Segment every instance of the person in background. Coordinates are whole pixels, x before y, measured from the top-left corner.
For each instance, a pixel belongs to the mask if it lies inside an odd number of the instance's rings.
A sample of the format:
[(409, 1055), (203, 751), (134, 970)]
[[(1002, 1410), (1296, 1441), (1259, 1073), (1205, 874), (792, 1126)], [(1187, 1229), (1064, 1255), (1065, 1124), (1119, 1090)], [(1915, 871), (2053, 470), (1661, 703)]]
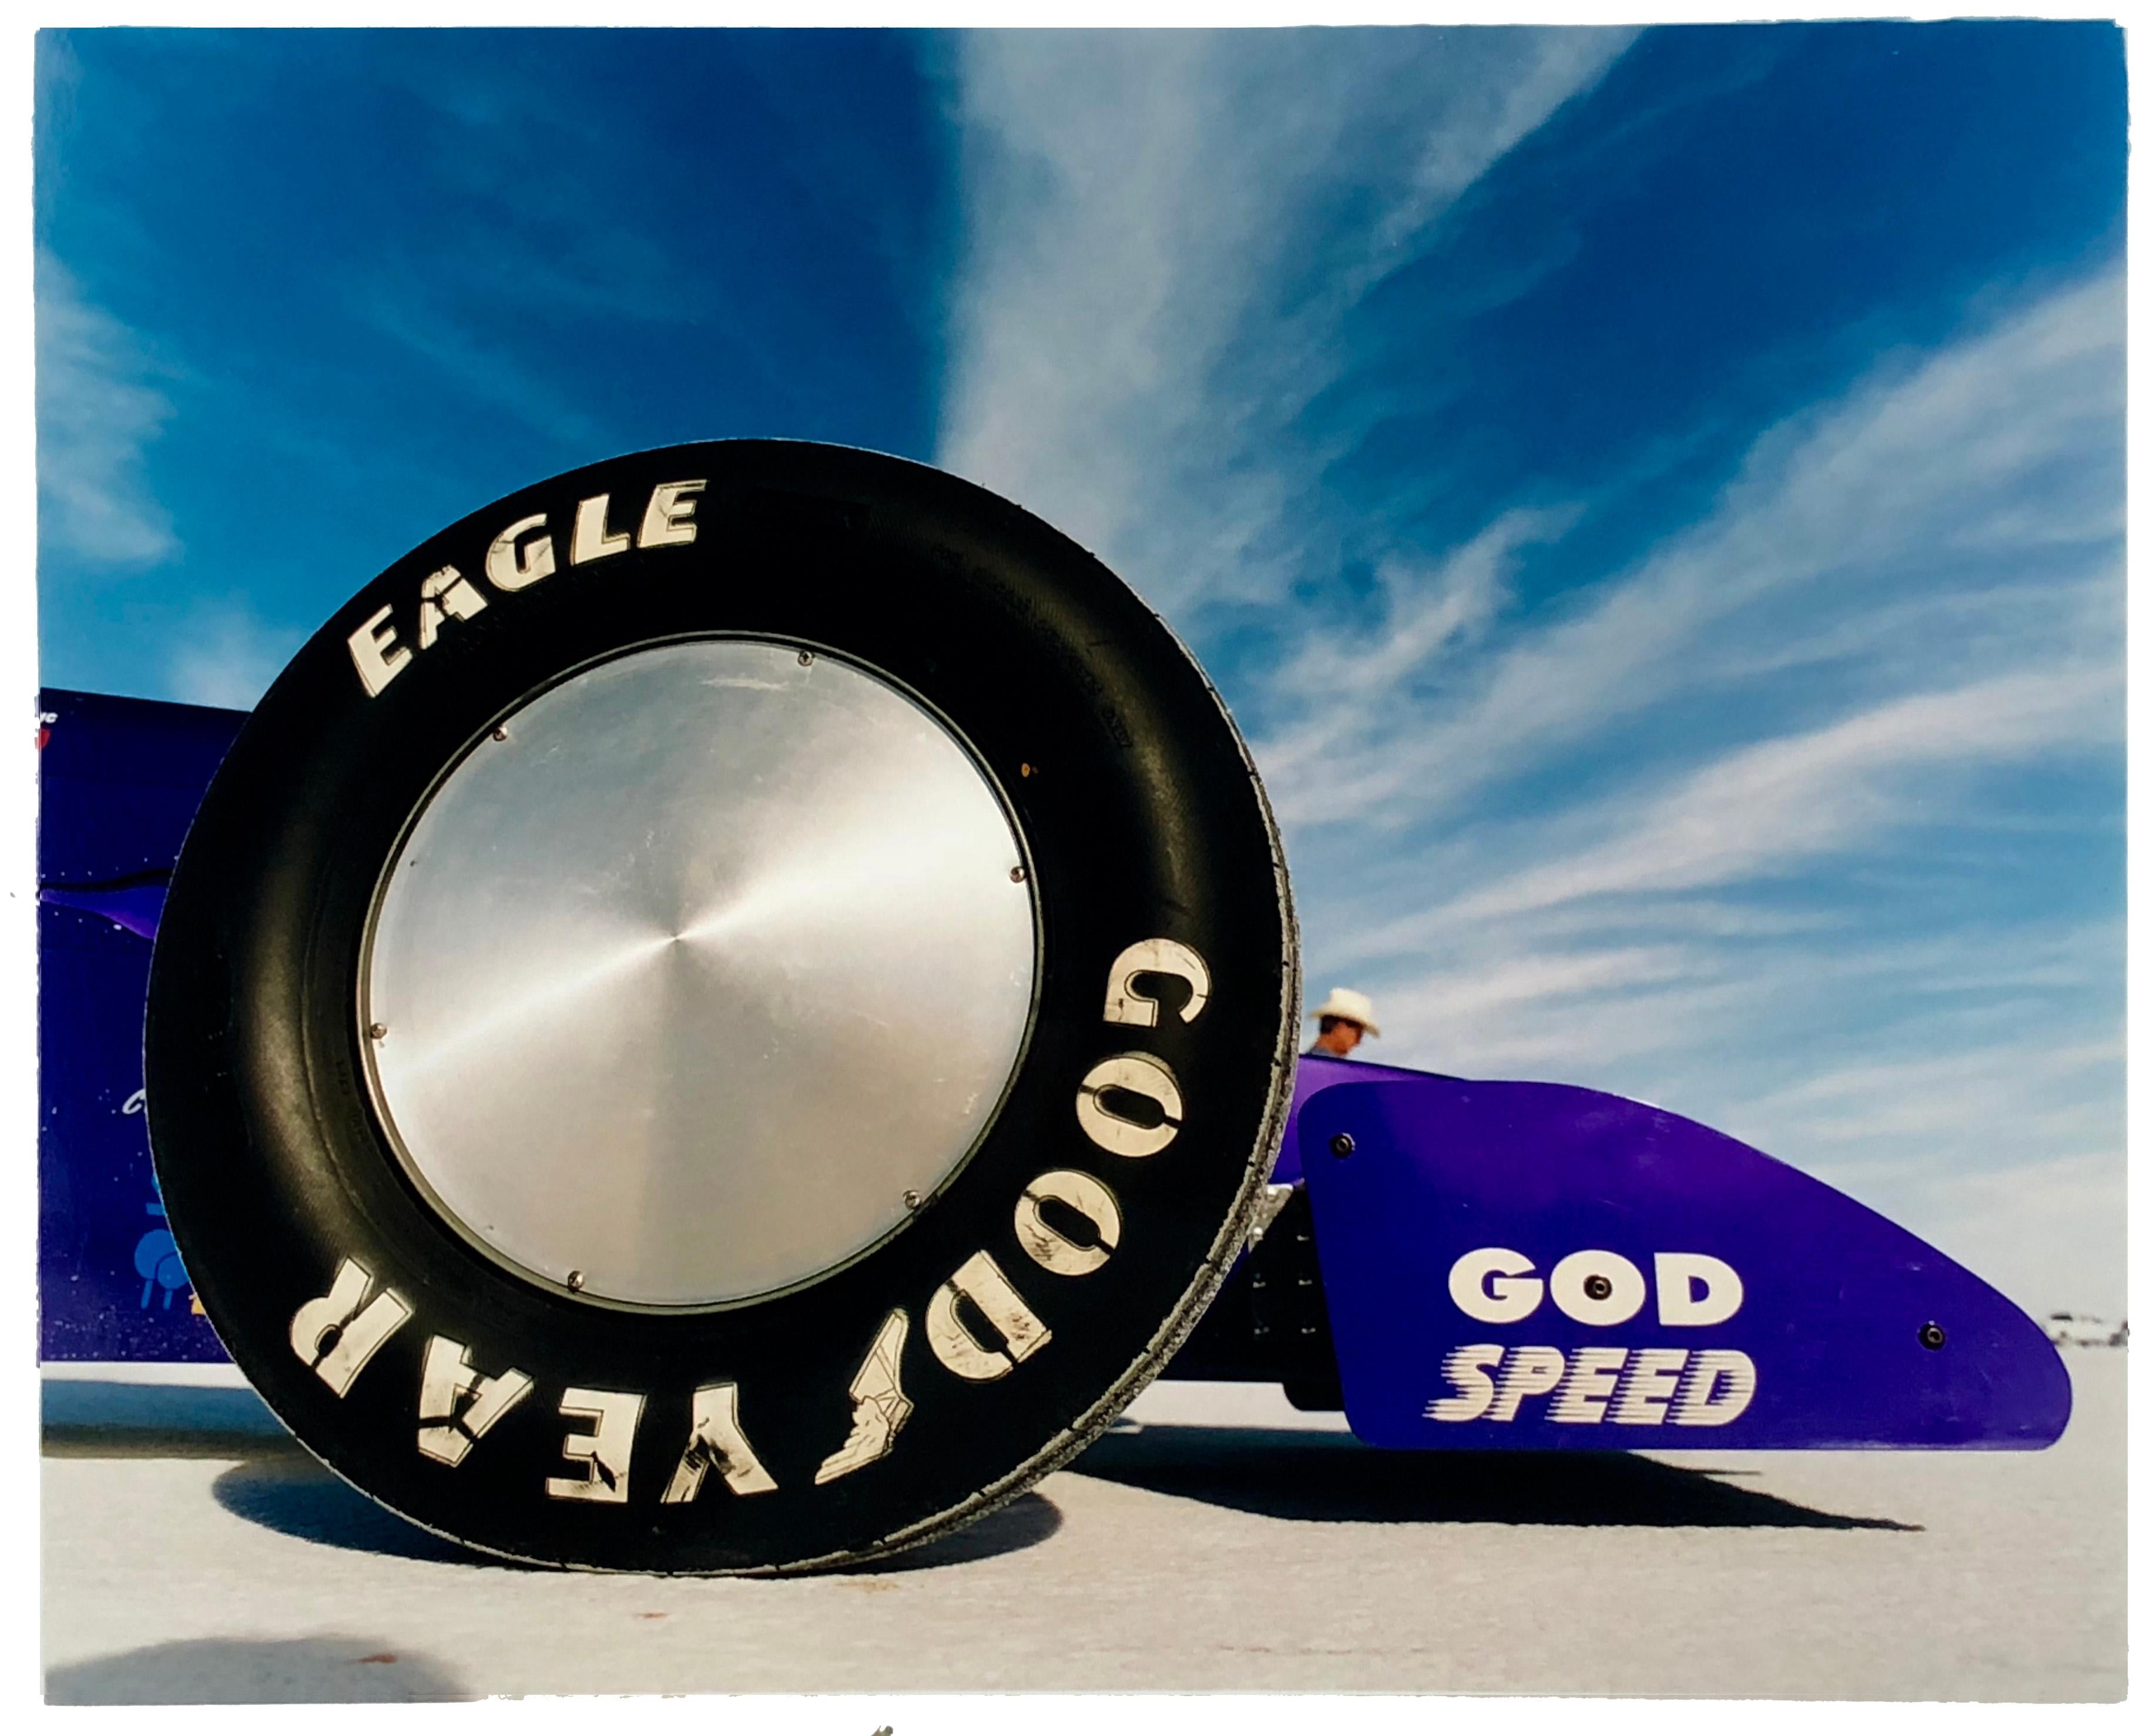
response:
[(1318, 1020), (1319, 1032), (1309, 1053), (1345, 1058), (1367, 1037), (1381, 1036), (1369, 997), (1357, 991), (1334, 986), (1326, 1000), (1311, 1014)]

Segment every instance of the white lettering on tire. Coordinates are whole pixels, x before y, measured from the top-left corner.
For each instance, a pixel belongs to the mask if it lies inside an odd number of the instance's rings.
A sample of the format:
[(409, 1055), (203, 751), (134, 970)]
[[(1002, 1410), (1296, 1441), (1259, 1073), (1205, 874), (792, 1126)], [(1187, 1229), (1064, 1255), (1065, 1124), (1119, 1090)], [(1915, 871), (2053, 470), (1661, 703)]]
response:
[(756, 1456), (738, 1422), (738, 1388), (730, 1382), (698, 1388), (694, 1396), (690, 1438), (674, 1473), (661, 1498), (662, 1504), (694, 1501), (710, 1469), (716, 1468), (727, 1487), (741, 1496), (768, 1492), (778, 1486)]
[(659, 484), (653, 491), (641, 524), (638, 543), (639, 547), (685, 545), (695, 542), (699, 528), (692, 517), (697, 503), (695, 497), (706, 487), (706, 478)]
[(893, 1449), (896, 1436), (915, 1408), (901, 1387), (901, 1358), (909, 1329), (908, 1317), (903, 1310), (893, 1310), (883, 1320), (847, 1390), (854, 1405), (850, 1433), (841, 1447), (822, 1461), (815, 1475), (816, 1485), (826, 1484), (885, 1457)]
[[(998, 1379), (1050, 1342), (1051, 1332), (1027, 1306), (989, 1254), (983, 1250), (970, 1256), (933, 1295), (925, 1311), (924, 1330), (931, 1350), (944, 1366), (964, 1379), (981, 1382)], [(969, 1300), (1005, 1341), (1005, 1349), (995, 1349), (975, 1338), (956, 1313), (959, 1297)]]
[(503, 530), (489, 547), (485, 568), (486, 579), (501, 592), (515, 593), (553, 573), (555, 570), (555, 553), (552, 537), (547, 534), (536, 535), (527, 544), (520, 541), (529, 532), (544, 531), (547, 520), (543, 513), (525, 517)]
[(594, 1424), (588, 1433), (572, 1433), (562, 1441), (562, 1457), (583, 1467), (579, 1475), (547, 1477), (546, 1494), (557, 1499), (621, 1504), (628, 1500), (628, 1479), (634, 1435), (644, 1403), (644, 1395), (569, 1387), (564, 1392), (558, 1409), (562, 1416)]
[(344, 1396), (364, 1366), (412, 1313), (409, 1305), (396, 1293), (384, 1290), (366, 1303), (366, 1293), (374, 1280), (369, 1270), (348, 1257), (340, 1262), (328, 1293), (303, 1304), (293, 1315), (289, 1337), (294, 1352), (339, 1397)]
[(1153, 999), (1137, 993), (1132, 981), (1138, 974), (1158, 974), (1177, 977), (1188, 985), (1188, 995), (1178, 1015), (1183, 1023), (1192, 1023), (1203, 1011), (1209, 997), (1210, 974), (1204, 960), (1194, 949), (1170, 939), (1155, 938), (1137, 942), (1121, 952), (1110, 970), (1104, 1016), (1107, 1022), (1146, 1027), (1157, 1026), (1159, 1004)]
[[(579, 501), (573, 521), (569, 555), (571, 564), (585, 564), (636, 547), (674, 547), (694, 543), (700, 528), (694, 516), (706, 478), (660, 483), (652, 491), (636, 534), (608, 528), (609, 494)], [(503, 529), (488, 546), (483, 565), (486, 580), (501, 593), (513, 594), (556, 572), (556, 549), (544, 512), (525, 517)], [(391, 606), (384, 604), (348, 636), (346, 644), (367, 696), (377, 697), (415, 656), (414, 648), (398, 640)], [(432, 648), (448, 619), (469, 619), (489, 605), (485, 592), (453, 566), (444, 566), (422, 580), (419, 587), (417, 652)], [(1199, 990), (1183, 1015), (1192, 1019), (1202, 996)]]
[[(514, 1367), (496, 1377), (481, 1377), (468, 1362), (468, 1347), (437, 1334), (429, 1342), (422, 1370), (417, 1438), (420, 1452), (449, 1466), (460, 1465), (471, 1447), (533, 1388), (531, 1377)], [(459, 1414), (457, 1406), (467, 1397), (470, 1401)]]
[[(1148, 1157), (1164, 1149), (1178, 1136), (1184, 1108), (1178, 1083), (1163, 1062), (1142, 1053), (1124, 1053), (1103, 1059), (1085, 1075), (1076, 1098), (1076, 1117), (1088, 1137), (1103, 1149), (1127, 1157)], [(1159, 1111), (1159, 1122), (1148, 1126), (1107, 1109), (1102, 1095), (1110, 1090), (1149, 1099)]]
[(615, 555), (630, 548), (632, 540), (628, 532), (608, 532), (606, 522), (610, 495), (603, 494), (580, 501), (574, 518), (570, 562), (574, 564), (584, 564)]
[(420, 583), (420, 593), (418, 644), (420, 650), (430, 649), (435, 643), (447, 617), (468, 620), (487, 607), (486, 598), (453, 566), (446, 566), (430, 574)]
[[(1099, 1180), (1078, 1170), (1054, 1170), (1038, 1176), (1029, 1184), (1015, 1208), (1015, 1226), (1020, 1245), (1040, 1266), (1064, 1276), (1083, 1275), (1107, 1263), (1118, 1243), (1122, 1218), (1113, 1194)], [(1093, 1245), (1075, 1242), (1050, 1224), (1041, 1214), (1041, 1203), (1047, 1199), (1057, 1200), (1088, 1219), (1092, 1226)]]
[(389, 624), (393, 608), (385, 603), (348, 637), (348, 646), (355, 668), (369, 697), (378, 696), (415, 655), (409, 647), (398, 643), (393, 624)]

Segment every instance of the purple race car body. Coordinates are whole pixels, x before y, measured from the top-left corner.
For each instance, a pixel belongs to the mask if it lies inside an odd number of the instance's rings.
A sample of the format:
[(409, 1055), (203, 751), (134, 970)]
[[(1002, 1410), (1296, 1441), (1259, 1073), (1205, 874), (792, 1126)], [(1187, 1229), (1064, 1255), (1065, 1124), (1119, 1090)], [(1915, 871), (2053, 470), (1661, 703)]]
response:
[[(1317, 1056), (1303, 1060), (1273, 1181), (1273, 1212), (1168, 1375), (1280, 1382), (1297, 1404), (1343, 1408), (1355, 1433), (1378, 1447), (1492, 1448), (2042, 1447), (2059, 1436), (2070, 1414), (2070, 1386), (2058, 1354), (2034, 1321), (1982, 1280), (1865, 1206), (1729, 1137), (1650, 1107), (1565, 1085), (1468, 1081)], [(140, 1108), (142, 1015), (150, 949), (165, 886), (196, 805), (244, 716), (237, 713), (49, 690), (42, 698), (43, 800), (40, 829), (40, 1348), (44, 1361), (221, 1360), (162, 1219)]]

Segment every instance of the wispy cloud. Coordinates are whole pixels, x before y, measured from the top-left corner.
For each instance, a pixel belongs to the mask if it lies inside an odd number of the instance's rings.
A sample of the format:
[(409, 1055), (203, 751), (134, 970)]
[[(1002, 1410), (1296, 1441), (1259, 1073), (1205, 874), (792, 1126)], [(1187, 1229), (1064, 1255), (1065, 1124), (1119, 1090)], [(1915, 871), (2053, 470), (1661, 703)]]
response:
[[(2120, 1155), (2122, 1130), (2120, 1112), (2098, 1130), (2089, 1147), (1989, 1171), (1932, 1163), (1894, 1196), (1871, 1200), (1924, 1233), (2038, 1315), (2060, 1309), (2119, 1320), (2127, 1314), (2125, 1173)], [(2104, 1084), (2113, 1094), (2120, 1086), (2120, 1067)]]
[(1969, 1123), (2022, 1111), (2029, 1094), (2040, 1100), (2029, 1124), (2041, 1126), (2046, 1137), (2032, 1148), (2044, 1157), (2086, 1141), (2086, 1103), (2124, 1063), (2123, 1044), (2119, 1037), (2042, 1046), (1997, 1046), (1889, 1062), (1862, 1062), (1818, 1075), (1754, 1102), (1752, 1110), (1805, 1128), (1819, 1140), (1868, 1140), (1956, 1133)]
[(170, 559), (180, 551), (170, 516), (154, 495), (144, 474), (143, 456), (173, 414), (171, 404), (154, 383), (158, 371), (140, 339), (125, 323), (87, 298), (64, 266), (48, 253), (39, 253), (36, 288), (37, 406), (42, 541), (93, 566), (140, 569)]
[[(1433, 640), (1408, 659), (1366, 663), (1350, 692), (1359, 722), (1351, 754), (1329, 751), (1336, 720), (1317, 715), (1275, 730), (1262, 756), (1283, 812), (1306, 822), (1398, 820), (1400, 799), (1423, 813), (1460, 802), (1521, 768), (1691, 691), (1724, 688), (1771, 667), (1871, 664), (1879, 685), (1976, 670), (1992, 659), (2111, 652), (2119, 611), (2121, 281), (2111, 275), (2054, 295), (2018, 319), (1907, 369), (1902, 363), (1837, 405), (1808, 410), (1762, 438), (1716, 513), (1657, 550), (1637, 570), (1581, 589), (1581, 605), (1489, 648)], [(1376, 641), (1413, 643), (1411, 598), (1394, 603)], [(1302, 654), (1344, 662), (1372, 636), (1363, 630)], [(1949, 616), (1957, 629), (1941, 637), (1922, 629)], [(1408, 704), (1416, 689), (1440, 690), (1435, 702)]]
[(608, 447), (598, 423), (556, 380), (532, 366), (509, 344), (491, 339), (440, 302), (415, 273), (388, 273), (373, 283), (354, 285), (346, 293), (354, 318), (417, 354), (445, 380), (480, 403), (506, 412), (532, 430), (567, 448), (598, 451)]
[(1448, 919), (1468, 922), (1596, 896), (1706, 888), (1800, 873), (1816, 855), (1839, 852), (1917, 813), (1933, 812), (1938, 773), (1996, 761), (2033, 758), (2049, 748), (2110, 741), (2120, 692), (2120, 668), (2089, 661), (2014, 672), (1951, 690), (1915, 695), (1869, 709), (1819, 731), (1774, 740), (1727, 754), (1687, 776), (1592, 848), (1479, 889), (1444, 909)]
[(2120, 1316), (2124, 1312), (2124, 1056), (2120, 1023), (2105, 1031), (2021, 1031), (2008, 1041), (1830, 1071), (1744, 1105), (1738, 1112), (1749, 1135), (1770, 1149), (1808, 1152), (1817, 1172), (1921, 1231), (2036, 1310), (2064, 1307)]
[(1626, 31), (980, 33), (963, 40), (959, 118), (965, 126), (969, 248), (951, 323), (952, 368), (938, 461), (1033, 508), (1094, 549), (1179, 620), (1221, 599), (1276, 600), (1303, 573), (1310, 539), (1321, 547), (1327, 527), (1295, 506), (1316, 491), (1332, 447), (1295, 425), (1343, 367), (1338, 323), (1378, 281), (1412, 261), (1436, 221), (1509, 149), (1598, 78), (1631, 39)]
[[(1341, 634), (1315, 639), (1270, 690), (1301, 700), (1311, 666), (1354, 673), (1258, 747), (1283, 813), (1320, 863), (1377, 829), (1427, 842), (1446, 895), (1403, 911), (1396, 880), (1369, 899), (1313, 897), (1310, 919), (1346, 960), (1395, 959), (1489, 922), (1585, 899), (1630, 901), (1629, 920), (1650, 913), (1639, 897), (1780, 883), (1827, 858), (1880, 846), (1910, 825), (1990, 820), (1982, 777), (1997, 768), (2116, 747), (2120, 725), (2119, 457), (2121, 329), (2117, 283), (2106, 278), (2059, 293), (2016, 320), (1770, 432), (1716, 512), (1551, 620), (1514, 622), (1469, 644), (1423, 629), (1455, 593), (1451, 583), (1392, 603), (1367, 654)], [(1514, 547), (1512, 514), (1452, 558), (1470, 573)], [(1470, 820), (1465, 848), (1434, 842), (1436, 827)]]
[(242, 710), (251, 709), (304, 639), (303, 631), (275, 629), (260, 621), (241, 603), (229, 600), (196, 608), (185, 630), (177, 634), (166, 672), (169, 695), (181, 702)]

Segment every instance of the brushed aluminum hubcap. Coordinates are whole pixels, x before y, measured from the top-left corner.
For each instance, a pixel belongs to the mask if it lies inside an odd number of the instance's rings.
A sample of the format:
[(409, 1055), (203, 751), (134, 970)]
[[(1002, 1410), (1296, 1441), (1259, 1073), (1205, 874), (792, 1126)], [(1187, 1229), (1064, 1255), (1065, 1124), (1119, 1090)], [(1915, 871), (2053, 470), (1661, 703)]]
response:
[(358, 1012), (377, 1107), (411, 1175), (466, 1236), (522, 1273), (593, 1301), (654, 1307), (716, 1306), (798, 1286), (876, 1246), (959, 1168), (995, 1112), (1026, 1041), (1039, 943), (1027, 858), (995, 784), (949, 725), (894, 683), (828, 654), (757, 639), (693, 639), (642, 648), (579, 672), (522, 705), (454, 767), (422, 807), (380, 889), (368, 936)]

